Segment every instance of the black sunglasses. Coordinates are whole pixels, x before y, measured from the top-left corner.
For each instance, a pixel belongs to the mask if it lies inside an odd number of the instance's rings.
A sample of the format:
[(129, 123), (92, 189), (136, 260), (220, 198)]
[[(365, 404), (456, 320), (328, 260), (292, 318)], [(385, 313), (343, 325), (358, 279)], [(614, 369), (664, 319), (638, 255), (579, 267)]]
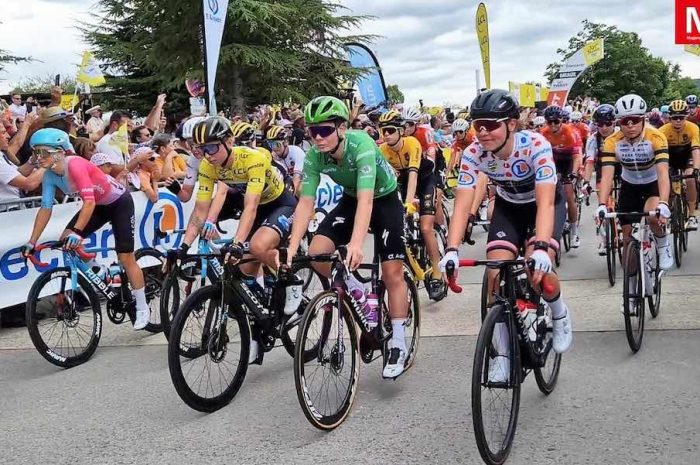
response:
[(686, 116), (684, 115), (680, 115), (676, 116), (671, 116), (670, 119), (674, 121), (681, 121), (686, 119)]
[(599, 122), (595, 124), (599, 127), (609, 127), (614, 125), (614, 123), (612, 122)]
[(638, 124), (644, 120), (644, 117), (640, 116), (627, 116), (620, 118), (620, 124), (624, 126), (629, 124), (634, 125)]
[(561, 122), (561, 120), (557, 119), (550, 119), (552, 120), (547, 120), (547, 124), (552, 125), (560, 124)]
[(380, 128), (380, 130), (382, 133), (383, 134), (390, 135), (395, 134), (398, 130), (398, 128), (394, 126), (388, 126)]
[(464, 134), (466, 132), (462, 130), (456, 130), (452, 132), (456, 135), (460, 134)]
[(309, 133), (312, 138), (320, 137), (325, 139), (335, 132), (337, 128), (334, 126), (309, 126), (308, 129)]
[(202, 152), (205, 156), (209, 156), (213, 155), (217, 153), (219, 149), (220, 143), (209, 143), (211, 144), (207, 144), (196, 147), (198, 150)]

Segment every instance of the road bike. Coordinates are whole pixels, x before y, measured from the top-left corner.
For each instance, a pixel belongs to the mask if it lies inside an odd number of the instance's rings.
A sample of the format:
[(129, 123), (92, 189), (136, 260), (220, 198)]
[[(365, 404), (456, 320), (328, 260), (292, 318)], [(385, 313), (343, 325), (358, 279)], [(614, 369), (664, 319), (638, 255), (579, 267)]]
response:
[[(616, 281), (617, 265), (618, 259), (622, 264), (623, 252), (623, 234), (622, 229), (617, 218), (611, 217), (612, 218), (597, 219), (597, 235), (603, 236), (605, 244), (605, 251), (608, 281), (611, 287), (615, 285)], [(616, 193), (620, 190), (615, 180), (615, 185), (608, 199), (607, 208), (608, 212), (614, 212), (616, 208)]]
[[(308, 256), (294, 258), (297, 263), (323, 262), (331, 264), (331, 287), (316, 295), (307, 306), (301, 323), (298, 328), (294, 364), (295, 386), (299, 403), (308, 421), (315, 427), (322, 430), (333, 430), (347, 418), (355, 399), (359, 380), (359, 359), (368, 364), (380, 357), (385, 364), (389, 354), (389, 343), (392, 337), (392, 327), (385, 298), (387, 291), (379, 275), (379, 260), (376, 252), (372, 264), (361, 264), (358, 270), (370, 271), (370, 278), (365, 278), (357, 272), (353, 273), (359, 280), (369, 286), (379, 299), (378, 320), (376, 327), (368, 326), (366, 317), (355, 300), (350, 296), (345, 281), (349, 271), (344, 264), (345, 250), (342, 246), (337, 253)], [(403, 271), (407, 289), (408, 316), (405, 325), (406, 346), (408, 351), (404, 367), (404, 372), (412, 367), (417, 351), (420, 332), (420, 304), (413, 279), (408, 271)], [(374, 351), (379, 351), (380, 355), (375, 358)]]
[[(423, 283), (427, 291), (433, 280), (432, 275), (432, 266), (430, 260), (419, 225), (419, 215), (416, 213), (406, 216), (404, 223), (404, 235), (406, 243), (405, 248), (405, 264), (415, 279), (416, 283)], [(440, 257), (444, 255), (447, 244), (447, 240), (445, 232), (441, 226), (436, 224), (433, 229), (434, 234), (436, 238)], [(441, 294), (435, 301), (443, 300), (447, 293), (447, 288), (443, 285)]]
[[(105, 300), (107, 317), (115, 324), (121, 324), (128, 318), (131, 323), (135, 322), (136, 306), (126, 274), (119, 263), (110, 264), (109, 272), (93, 269), (88, 262), (96, 257), (97, 253), (106, 253), (114, 248), (80, 248), (70, 251), (62, 250), (64, 266), (57, 266), (58, 259), (46, 264), (40, 260), (40, 251), (47, 249), (62, 249), (64, 241), (51, 241), (35, 246), (34, 254), (27, 257), (42, 273), (34, 282), (27, 297), (26, 314), (27, 326), (31, 340), (38, 352), (48, 361), (60, 367), (69, 368), (85, 363), (94, 354), (102, 334), (102, 313), (101, 300)], [(150, 249), (135, 252), (138, 264), (143, 267), (147, 303), (151, 309), (151, 320), (144, 330), (155, 333), (161, 330), (157, 308), (157, 300), (160, 294), (160, 265), (153, 265), (153, 261), (161, 259), (159, 253)]]
[[(168, 344), (168, 362), (171, 379), (178, 394), (187, 405), (196, 410), (204, 412), (213, 412), (227, 405), (237, 394), (245, 378), (249, 363), (262, 364), (265, 354), (273, 349), (279, 339), (291, 357), (295, 355), (296, 330), (311, 297), (326, 288), (325, 280), (308, 266), (294, 264), (290, 273), (280, 273), (275, 277), (269, 269), (265, 269), (267, 284), (263, 293), (252, 290), (245, 284), (239, 265), (255, 260), (249, 257), (232, 263), (225, 258), (222, 263), (223, 275), (212, 284), (199, 288), (187, 297), (173, 319)], [(309, 273), (318, 278), (302, 292), (301, 302), (292, 314), (285, 313), (286, 286), (301, 284), (293, 275), (304, 272)], [(257, 357), (249, 361), (251, 340), (255, 340), (258, 348)], [(218, 251), (194, 256), (211, 260), (222, 257)], [(227, 254), (225, 246), (221, 251)]]
[(694, 174), (684, 175), (679, 169), (678, 172), (670, 175), (672, 187), (671, 191), (670, 208), (672, 214), (670, 222), (670, 229), (673, 236), (674, 254), (674, 259), (676, 267), (680, 268), (682, 261), (682, 254), (687, 251), (688, 241), (688, 231), (685, 226), (689, 216), (689, 208), (687, 200), (686, 187), (684, 180), (689, 179), (695, 180)]
[(623, 255), (623, 312), (627, 339), (631, 350), (635, 353), (640, 349), (644, 333), (645, 315), (645, 300), (648, 305), (652, 317), (657, 317), (660, 311), (661, 297), (661, 279), (664, 273), (660, 268), (656, 238), (646, 220), (647, 217), (659, 217), (658, 211), (625, 213), (613, 212), (605, 214), (606, 218), (628, 219), (634, 221), (629, 241), (626, 246)]
[[(502, 464), (509, 455), (515, 434), (519, 411), (521, 386), (528, 374), (534, 372), (537, 386), (546, 396), (552, 393), (558, 380), (562, 355), (555, 353), (552, 347), (552, 324), (551, 309), (530, 284), (528, 279), (529, 265), (523, 257), (511, 260), (459, 260), (459, 267), (485, 266), (499, 270), (499, 290), (481, 326), (475, 350), (471, 383), (472, 415), (476, 441), (482, 459), (489, 464)], [(497, 357), (505, 357), (509, 368), (507, 373), (499, 372), (502, 381), (490, 380), (491, 363), (496, 363)], [(450, 262), (446, 270), (450, 289), (459, 294), (463, 289), (456, 283), (454, 265)], [(544, 290), (551, 292), (550, 283), (545, 278), (542, 283)]]

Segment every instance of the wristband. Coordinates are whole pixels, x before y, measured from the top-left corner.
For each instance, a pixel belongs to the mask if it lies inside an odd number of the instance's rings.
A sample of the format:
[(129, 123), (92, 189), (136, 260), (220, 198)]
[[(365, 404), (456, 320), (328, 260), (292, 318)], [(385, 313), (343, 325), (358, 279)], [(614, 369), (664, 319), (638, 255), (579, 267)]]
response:
[(445, 251), (446, 253), (451, 252), (458, 252), (458, 248), (454, 247), (449, 247), (445, 249)]
[(534, 247), (534, 250), (539, 250), (548, 251), (550, 245), (548, 242), (544, 241), (537, 241), (533, 243)]
[(669, 205), (666, 201), (660, 200), (659, 199), (658, 204), (663, 204), (667, 206), (668, 208), (669, 206)]
[(83, 238), (83, 230), (79, 229), (75, 227), (72, 227), (69, 229), (78, 235), (82, 238)]

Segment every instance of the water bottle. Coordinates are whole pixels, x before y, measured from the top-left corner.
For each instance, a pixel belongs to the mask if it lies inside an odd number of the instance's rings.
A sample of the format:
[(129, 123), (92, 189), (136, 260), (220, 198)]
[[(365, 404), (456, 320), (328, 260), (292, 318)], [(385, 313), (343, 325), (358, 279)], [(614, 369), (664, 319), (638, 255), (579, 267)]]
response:
[(303, 281), (297, 276), (287, 267), (281, 267), (278, 277), (279, 281), (284, 284), (285, 294), (284, 313), (289, 316), (297, 312), (302, 301), (303, 295)]
[(527, 341), (534, 342), (537, 340), (537, 305), (529, 301), (521, 299), (517, 299), (516, 303), (518, 312), (517, 312), (519, 323), (520, 321), (522, 334)]
[(108, 284), (110, 280), (108, 271), (107, 267), (99, 263), (93, 259), (88, 263), (92, 272), (100, 278), (104, 282)]
[(109, 266), (108, 272), (111, 282), (111, 286), (115, 288), (121, 287), (121, 271), (122, 271), (121, 267), (118, 263), (114, 262)]

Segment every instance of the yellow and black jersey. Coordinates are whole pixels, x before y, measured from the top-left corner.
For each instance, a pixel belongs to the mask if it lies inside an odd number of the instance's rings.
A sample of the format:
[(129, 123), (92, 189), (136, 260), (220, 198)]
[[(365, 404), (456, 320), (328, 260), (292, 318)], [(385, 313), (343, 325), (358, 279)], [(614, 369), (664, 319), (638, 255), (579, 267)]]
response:
[(687, 120), (685, 120), (681, 129), (678, 130), (674, 129), (671, 123), (667, 123), (660, 128), (660, 132), (664, 134), (668, 141), (669, 155), (671, 159), (678, 158), (689, 158), (693, 149), (700, 149), (700, 130), (697, 125)]
[(246, 147), (238, 146), (232, 149), (228, 167), (220, 167), (212, 165), (208, 160), (203, 159), (199, 167), (198, 177), (199, 187), (196, 200), (211, 200), (214, 186), (218, 180), (223, 182), (232, 188), (237, 189), (243, 193), (260, 194), (260, 204), (267, 204), (277, 199), (284, 192), (285, 186), (282, 176), (279, 170), (271, 165), (271, 156), (258, 150)]
[(387, 142), (380, 145), (380, 149), (384, 157), (387, 161), (395, 170), (401, 172), (406, 171), (418, 171), (421, 162), (422, 154), (422, 148), (420, 142), (415, 138), (411, 136), (407, 136), (402, 138), (403, 143), (401, 149), (397, 152), (392, 149)]
[(663, 133), (647, 124), (644, 129), (642, 135), (637, 142), (631, 143), (625, 138), (622, 131), (617, 132), (606, 138), (601, 155), (601, 166), (613, 165), (619, 162), (622, 167), (621, 179), (632, 184), (647, 184), (657, 180), (656, 163), (668, 163), (669, 157), (667, 140)]

